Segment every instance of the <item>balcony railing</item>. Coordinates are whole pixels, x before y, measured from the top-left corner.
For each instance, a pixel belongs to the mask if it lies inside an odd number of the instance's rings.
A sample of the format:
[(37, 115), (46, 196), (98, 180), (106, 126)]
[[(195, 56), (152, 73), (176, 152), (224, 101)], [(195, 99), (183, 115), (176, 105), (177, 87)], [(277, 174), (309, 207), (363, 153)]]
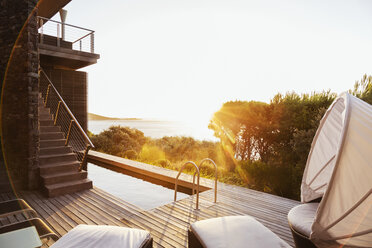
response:
[(94, 31), (92, 30), (65, 23), (57, 21), (42, 17), (38, 17), (38, 24), (39, 40), (40, 44), (44, 44), (71, 49), (79, 51), (94, 53)]

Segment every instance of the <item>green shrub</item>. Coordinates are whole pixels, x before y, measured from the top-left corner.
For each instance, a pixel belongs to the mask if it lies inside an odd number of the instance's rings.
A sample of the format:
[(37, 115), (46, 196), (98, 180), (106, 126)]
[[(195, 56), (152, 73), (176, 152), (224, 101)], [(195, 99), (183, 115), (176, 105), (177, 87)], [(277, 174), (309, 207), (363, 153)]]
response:
[(140, 161), (154, 164), (157, 161), (166, 159), (165, 158), (165, 154), (163, 150), (162, 152), (162, 149), (156, 146), (145, 144), (139, 154), (138, 157)]
[(135, 151), (138, 154), (141, 150), (143, 145), (147, 142), (148, 138), (144, 136), (143, 132), (139, 131), (139, 130), (127, 127), (115, 126), (111, 126), (109, 129), (105, 130), (99, 134), (91, 136), (91, 140), (95, 146), (95, 150), (110, 154), (117, 156), (125, 157), (126, 151), (131, 150)]
[(137, 159), (138, 154), (137, 153), (136, 151), (132, 150), (128, 150), (124, 152), (123, 157), (127, 158), (128, 159), (134, 160)]
[(155, 165), (157, 165), (164, 168), (170, 168), (171, 166), (171, 164), (169, 160), (165, 159), (159, 159), (161, 160), (157, 160), (155, 163)]

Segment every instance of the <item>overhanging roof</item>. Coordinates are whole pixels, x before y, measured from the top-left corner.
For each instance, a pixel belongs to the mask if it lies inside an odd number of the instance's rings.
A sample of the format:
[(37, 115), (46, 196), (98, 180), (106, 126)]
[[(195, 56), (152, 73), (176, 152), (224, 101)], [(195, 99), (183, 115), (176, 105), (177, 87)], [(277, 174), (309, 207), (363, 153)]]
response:
[(72, 0), (39, 0), (38, 5), (38, 15), (49, 19), (50, 18), (54, 16), (57, 12), (71, 1)]

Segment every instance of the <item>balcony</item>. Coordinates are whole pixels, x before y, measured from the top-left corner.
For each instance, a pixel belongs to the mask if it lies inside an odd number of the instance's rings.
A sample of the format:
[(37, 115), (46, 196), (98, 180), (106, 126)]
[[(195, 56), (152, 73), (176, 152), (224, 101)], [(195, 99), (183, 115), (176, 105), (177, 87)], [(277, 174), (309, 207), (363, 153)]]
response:
[(53, 66), (55, 68), (72, 69), (74, 70), (97, 63), (100, 56), (94, 52), (94, 31), (92, 30), (65, 23), (60, 22), (42, 17), (38, 17), (39, 26), (38, 30), (39, 36), (39, 50), (41, 65), (43, 67)]

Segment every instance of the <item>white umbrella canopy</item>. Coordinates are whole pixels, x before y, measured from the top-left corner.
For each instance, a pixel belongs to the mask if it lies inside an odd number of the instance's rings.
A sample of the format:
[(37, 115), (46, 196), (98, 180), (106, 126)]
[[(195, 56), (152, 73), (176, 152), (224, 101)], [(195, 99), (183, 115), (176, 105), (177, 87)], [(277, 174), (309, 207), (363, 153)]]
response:
[(333, 103), (327, 111), (321, 122), (313, 141), (305, 169), (301, 187), (301, 201), (306, 203), (322, 196), (312, 228), (310, 239), (317, 243), (328, 240), (332, 240), (342, 244), (361, 247), (372, 247), (372, 106), (355, 97), (343, 92)]

